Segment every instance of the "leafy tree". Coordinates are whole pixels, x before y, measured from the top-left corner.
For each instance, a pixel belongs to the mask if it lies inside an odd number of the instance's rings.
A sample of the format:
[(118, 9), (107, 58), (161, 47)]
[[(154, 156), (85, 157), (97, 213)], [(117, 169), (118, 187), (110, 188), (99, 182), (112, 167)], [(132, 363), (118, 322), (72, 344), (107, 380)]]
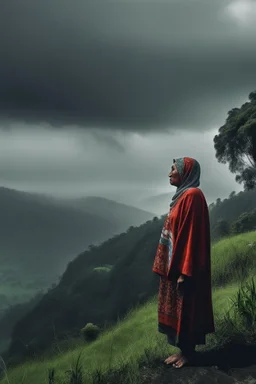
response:
[(100, 328), (96, 325), (92, 323), (87, 323), (86, 326), (81, 329), (81, 334), (82, 334), (84, 339), (89, 342), (92, 341), (96, 340), (100, 333)]
[(229, 196), (229, 199), (233, 199), (231, 198), (235, 197), (236, 193), (235, 191), (232, 191)]
[(231, 227), (232, 233), (239, 234), (237, 233), (242, 233), (254, 230), (256, 229), (256, 209), (255, 209), (251, 212), (245, 212), (239, 216), (238, 220), (237, 220), (234, 222), (233, 222)]
[(209, 208), (209, 212), (211, 212), (215, 205), (214, 201), (213, 203), (210, 204), (208, 208)]
[(219, 128), (219, 134), (214, 137), (214, 147), (216, 151), (216, 157), (220, 163), (229, 163), (229, 168), (232, 173), (236, 173), (236, 181), (244, 184), (244, 190), (252, 190), (256, 185), (256, 91), (249, 94), (249, 101), (242, 105), (241, 108), (234, 108), (228, 112), (228, 116), (224, 125)]
[(229, 223), (225, 220), (221, 219), (219, 220), (218, 220), (212, 231), (212, 238), (215, 240), (219, 239), (225, 236), (229, 235), (230, 231)]
[(217, 198), (216, 201), (216, 206), (219, 206), (221, 203), (221, 198)]

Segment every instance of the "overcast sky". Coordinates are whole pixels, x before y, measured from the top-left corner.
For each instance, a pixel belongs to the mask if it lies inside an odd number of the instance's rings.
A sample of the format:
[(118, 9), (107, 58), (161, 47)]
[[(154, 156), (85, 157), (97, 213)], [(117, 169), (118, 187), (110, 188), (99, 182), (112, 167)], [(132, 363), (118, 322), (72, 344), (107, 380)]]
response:
[(245, 102), (250, 92), (256, 90), (256, 1), (194, 0), (137, 1), (133, 0), (107, 1), (26, 0), (18, 1), (10, 0), (1, 4), (0, 25), (0, 185), (25, 190), (71, 196), (93, 195), (104, 196), (135, 204), (142, 198), (173, 190), (169, 185), (167, 176), (174, 157), (192, 156), (202, 164), (202, 188), (209, 200), (227, 196), (233, 190), (239, 191), (243, 188), (234, 181), (235, 175), (230, 174), (228, 167), (217, 162), (212, 139), (225, 120), (228, 110)]

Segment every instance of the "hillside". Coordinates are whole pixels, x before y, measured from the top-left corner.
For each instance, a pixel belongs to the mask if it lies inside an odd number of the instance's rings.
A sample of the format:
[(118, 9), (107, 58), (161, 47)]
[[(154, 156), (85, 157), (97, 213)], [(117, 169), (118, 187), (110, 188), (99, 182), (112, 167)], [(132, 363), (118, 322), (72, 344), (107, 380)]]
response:
[(36, 290), (47, 287), (63, 273), (68, 262), (85, 249), (91, 244), (98, 244), (108, 238), (125, 230), (132, 225), (138, 225), (152, 218), (154, 214), (131, 207), (120, 204), (104, 199), (96, 198), (82, 201), (63, 200), (35, 194), (22, 192), (5, 188), (0, 188), (0, 226), (1, 230), (0, 241), (0, 260), (1, 264), (0, 273), (1, 283), (0, 288), (1, 306), (0, 310), (12, 303), (20, 301), (30, 297)]
[[(10, 335), (11, 327), (7, 324), (13, 324), (25, 314), (24, 319), (16, 325), (13, 333), (14, 338), (11, 350), (14, 354), (29, 353), (23, 346), (16, 343), (15, 338), (22, 334), (22, 340), (26, 340), (26, 344), (31, 346), (31, 350), (43, 349), (48, 347), (57, 331), (58, 337), (63, 338), (66, 334), (77, 335), (84, 322), (90, 321), (100, 324), (114, 322), (118, 316), (122, 316), (132, 306), (137, 303), (141, 303), (148, 299), (155, 289), (156, 281), (151, 273), (151, 267), (163, 222), (163, 217), (145, 223), (138, 228), (130, 227), (126, 233), (122, 233), (111, 238), (98, 247), (91, 246), (89, 250), (81, 254), (69, 263), (57, 287), (49, 291), (38, 306), (29, 315), (22, 307), (9, 313), (15, 313), (15, 322), (12, 318), (8, 323), (8, 313), (6, 314), (3, 325), (0, 320), (1, 336)], [(243, 209), (252, 209), (255, 205), (254, 192), (244, 192), (237, 195), (231, 194), (230, 198), (223, 201), (218, 201), (210, 206), (211, 231), (214, 227), (222, 217), (236, 219)], [(96, 206), (98, 215), (101, 211), (106, 199), (92, 198), (71, 200), (67, 202), (73, 208), (81, 210)], [(126, 206), (121, 205), (121, 215), (118, 211), (118, 206), (111, 202), (110, 206), (105, 211), (110, 218), (110, 210), (116, 218), (118, 215), (123, 216)], [(42, 319), (41, 314), (45, 310), (49, 315), (48, 320)], [(37, 325), (42, 330), (38, 333)]]
[[(21, 355), (45, 349), (56, 336), (61, 339), (68, 335), (76, 336), (86, 322), (92, 322), (102, 326), (106, 323), (114, 322), (119, 317), (125, 314), (129, 308), (138, 303), (142, 303), (153, 295), (157, 289), (157, 278), (151, 271), (154, 256), (163, 222), (163, 218), (146, 223), (140, 227), (131, 229), (125, 233), (108, 240), (100, 246), (81, 254), (69, 264), (57, 287), (44, 296), (41, 302), (16, 325), (13, 332), (13, 339), (10, 351), (12, 355)], [(48, 313), (47, 318), (43, 317), (42, 313)], [(24, 350), (24, 344), (19, 341), (24, 341), (27, 346)], [(97, 269), (105, 266), (105, 268)]]
[[(229, 349), (230, 342), (234, 343), (238, 336), (226, 326), (225, 314), (229, 311), (233, 319), (235, 319), (230, 299), (235, 297), (241, 281), (245, 282), (255, 276), (256, 268), (255, 260), (256, 254), (256, 234), (252, 232), (223, 240), (213, 246), (212, 255), (213, 303), (217, 332), (209, 337), (207, 346), (199, 348), (198, 367), (188, 367), (177, 373), (171, 369), (162, 369), (160, 362), (170, 351), (164, 337), (157, 332), (157, 305), (155, 299), (151, 299), (147, 304), (129, 314), (112, 329), (107, 330), (97, 341), (91, 344), (85, 344), (82, 340), (70, 341), (68, 350), (60, 343), (58, 349), (54, 356), (46, 356), (38, 360), (32, 360), (13, 368), (8, 369), (8, 383), (13, 384), (21, 383), (26, 384), (34, 383), (41, 384), (47, 382), (48, 370), (54, 368), (56, 383), (62, 384), (67, 377), (67, 370), (74, 367), (80, 354), (81, 369), (85, 380), (80, 383), (103, 384), (131, 383), (136, 384), (157, 383), (161, 384), (176, 382), (177, 378), (183, 379), (179, 383), (186, 383), (193, 376), (193, 383), (216, 382), (226, 384), (235, 383), (240, 378), (256, 377), (255, 367), (247, 367), (255, 363), (255, 347), (244, 344), (234, 345)], [(239, 335), (244, 337), (249, 332), (241, 328)], [(225, 344), (229, 339), (229, 345)], [(218, 369), (212, 367), (217, 365)]]
[[(163, 221), (156, 219), (152, 222), (148, 222), (137, 228), (132, 228), (126, 233), (121, 234), (92, 249), (81, 254), (74, 260), (70, 262), (57, 287), (49, 291), (37, 306), (15, 326), (13, 333), (13, 342), (10, 350), (12, 354), (25, 354), (30, 347), (34, 350), (47, 348), (54, 337), (64, 338), (67, 333), (75, 336), (88, 321), (103, 325), (117, 320), (118, 316), (124, 315), (128, 309), (138, 302), (143, 302), (155, 293), (157, 285), (157, 277), (150, 272)], [(96, 269), (107, 265), (106, 269)], [(24, 342), (28, 347), (24, 348)], [(47, 317), (42, 315), (48, 313)]]
[[(156, 214), (148, 212), (155, 212), (151, 209), (147, 210), (140, 209), (142, 208), (137, 208), (113, 201), (105, 198), (99, 197), (87, 196), (89, 197), (74, 199), (67, 199), (66, 202), (80, 210), (100, 217), (102, 216), (107, 218), (113, 223), (122, 223), (122, 228), (127, 228), (131, 225), (141, 224), (146, 221), (153, 218), (153, 216)], [(142, 220), (138, 220), (139, 215), (141, 215)]]
[(147, 210), (148, 210), (151, 206), (153, 211), (160, 215), (167, 213), (169, 208), (170, 203), (174, 194), (173, 190), (169, 193), (163, 193), (145, 198), (141, 199), (137, 204), (137, 206)]
[(211, 225), (214, 226), (219, 219), (223, 219), (229, 223), (231, 223), (236, 220), (239, 216), (245, 212), (251, 212), (256, 206), (256, 189), (249, 191), (243, 191), (236, 194), (232, 192), (229, 197), (223, 200), (217, 199), (216, 202), (210, 205), (210, 217)]

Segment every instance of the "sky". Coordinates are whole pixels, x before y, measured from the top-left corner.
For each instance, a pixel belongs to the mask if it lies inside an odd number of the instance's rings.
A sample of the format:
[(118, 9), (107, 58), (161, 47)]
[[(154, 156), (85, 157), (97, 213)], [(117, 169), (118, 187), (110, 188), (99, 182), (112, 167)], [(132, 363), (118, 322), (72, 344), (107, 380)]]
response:
[(101, 196), (136, 205), (144, 198), (167, 192), (174, 193), (174, 188), (169, 186), (168, 174), (174, 157), (192, 156), (200, 162), (202, 170), (201, 185), (209, 203), (219, 197), (227, 197), (232, 190), (241, 191), (243, 186), (237, 184), (227, 165), (219, 164), (215, 157), (213, 138), (224, 123), (229, 110), (247, 101), (249, 93), (256, 90), (256, 54), (255, 45), (256, 23), (256, 0), (158, 0), (80, 1), (54, 0), (24, 0), (19, 2), (11, 0), (2, 4), (0, 18), (0, 45), (1, 49), (0, 78), (0, 185), (17, 189), (64, 196)]

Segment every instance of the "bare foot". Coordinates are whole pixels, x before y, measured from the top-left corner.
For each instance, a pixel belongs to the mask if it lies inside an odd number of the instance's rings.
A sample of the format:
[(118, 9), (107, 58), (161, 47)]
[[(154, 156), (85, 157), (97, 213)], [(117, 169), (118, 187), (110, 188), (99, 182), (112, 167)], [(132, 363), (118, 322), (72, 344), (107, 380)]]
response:
[(188, 363), (188, 359), (184, 356), (181, 355), (180, 359), (178, 360), (176, 360), (176, 361), (173, 365), (174, 368), (181, 368)]
[(164, 363), (168, 365), (171, 364), (175, 363), (176, 362), (180, 359), (181, 359), (182, 355), (180, 351), (179, 353), (174, 354), (168, 357), (164, 362)]

